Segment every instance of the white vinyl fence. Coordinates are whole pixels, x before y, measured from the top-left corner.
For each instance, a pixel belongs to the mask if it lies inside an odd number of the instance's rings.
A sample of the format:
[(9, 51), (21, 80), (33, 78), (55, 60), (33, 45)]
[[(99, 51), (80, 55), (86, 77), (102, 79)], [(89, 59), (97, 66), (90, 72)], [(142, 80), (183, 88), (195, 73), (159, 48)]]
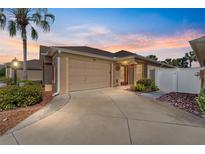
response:
[(177, 68), (165, 69), (161, 68), (159, 69), (155, 69), (155, 81), (160, 90), (167, 92), (175, 92), (192, 93), (196, 93), (196, 94), (200, 92), (201, 87), (200, 70), (205, 69), (203, 68)]

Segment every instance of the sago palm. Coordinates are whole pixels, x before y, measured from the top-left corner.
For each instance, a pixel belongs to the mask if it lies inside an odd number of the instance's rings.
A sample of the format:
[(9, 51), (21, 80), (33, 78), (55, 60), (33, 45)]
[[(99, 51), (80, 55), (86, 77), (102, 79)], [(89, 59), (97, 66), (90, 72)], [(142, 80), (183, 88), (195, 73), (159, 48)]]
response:
[(21, 8), (12, 8), (10, 9), (0, 9), (0, 28), (4, 30), (6, 26), (7, 27), (10, 35), (12, 37), (17, 35), (17, 32), (21, 32), (20, 33), (23, 43), (23, 61), (24, 59), (23, 66), (23, 78), (27, 80), (27, 40), (28, 30), (33, 41), (38, 39), (38, 33), (35, 27), (40, 27), (45, 32), (51, 31), (50, 30), (51, 24), (53, 23), (55, 19), (54, 15), (48, 13), (47, 9), (41, 9)]

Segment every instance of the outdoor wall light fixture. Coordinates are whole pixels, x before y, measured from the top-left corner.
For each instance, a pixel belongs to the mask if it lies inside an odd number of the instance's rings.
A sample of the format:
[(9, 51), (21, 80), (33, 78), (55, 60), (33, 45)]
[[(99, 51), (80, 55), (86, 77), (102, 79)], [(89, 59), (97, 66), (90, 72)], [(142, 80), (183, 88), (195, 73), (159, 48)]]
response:
[(14, 71), (14, 83), (16, 86), (17, 82), (17, 70), (19, 66), (19, 62), (16, 57), (12, 60), (11, 65), (11, 67)]

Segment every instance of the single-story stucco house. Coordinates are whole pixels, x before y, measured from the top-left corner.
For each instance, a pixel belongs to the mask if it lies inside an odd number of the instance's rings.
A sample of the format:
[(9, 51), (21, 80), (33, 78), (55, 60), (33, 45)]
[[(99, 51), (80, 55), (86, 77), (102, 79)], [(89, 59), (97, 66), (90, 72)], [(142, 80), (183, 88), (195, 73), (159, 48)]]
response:
[[(32, 60), (28, 60), (27, 62), (27, 66), (28, 80), (37, 81), (42, 81), (42, 76), (43, 78), (42, 71), (42, 64), (40, 60), (34, 59)], [(7, 63), (5, 64), (6, 72), (6, 77), (11, 78), (13, 78), (14, 74), (14, 72), (12, 68), (11, 67), (11, 63)], [(17, 70), (17, 78), (21, 80), (23, 79), (23, 63), (21, 60), (19, 63), (19, 68)]]
[(159, 67), (172, 68), (173, 66), (161, 63), (144, 57), (128, 51), (123, 50), (115, 53), (99, 49), (89, 47), (85, 46), (49, 46), (51, 47), (44, 46), (40, 46), (40, 59), (43, 64), (43, 82), (46, 90), (51, 90), (56, 94), (61, 94), (69, 92), (74, 91), (107, 87), (112, 87), (122, 85), (126, 85), (133, 84), (139, 79), (148, 77), (154, 79), (154, 69)]

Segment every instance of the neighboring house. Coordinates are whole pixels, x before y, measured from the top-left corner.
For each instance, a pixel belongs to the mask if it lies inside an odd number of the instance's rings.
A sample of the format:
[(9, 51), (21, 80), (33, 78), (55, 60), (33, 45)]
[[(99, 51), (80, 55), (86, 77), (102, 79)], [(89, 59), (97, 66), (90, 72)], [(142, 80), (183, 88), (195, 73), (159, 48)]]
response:
[(4, 68), (4, 65), (0, 64), (0, 69)]
[[(203, 37), (202, 37), (189, 41), (190, 44), (194, 52), (196, 53), (197, 59), (201, 67), (204, 67), (205, 65), (205, 36)], [(204, 69), (200, 72), (201, 82), (201, 87), (205, 87), (205, 69)]]
[[(35, 59), (33, 60), (29, 60), (28, 59), (27, 64), (28, 80), (38, 81), (42, 81), (42, 76), (43, 78), (42, 71), (42, 65), (41, 61)], [(5, 64), (6, 72), (6, 77), (11, 78), (13, 78), (14, 74), (14, 72), (12, 68), (11, 67), (11, 63), (7, 63)], [(18, 63), (20, 64), (18, 69), (17, 72), (17, 78), (22, 80), (23, 78), (23, 62), (21, 61)]]
[(93, 89), (97, 88), (110, 87), (133, 84), (139, 79), (149, 77), (154, 79), (154, 69), (161, 67), (168, 68), (172, 68), (173, 66), (154, 61), (139, 55), (124, 50), (114, 53), (103, 50), (98, 49), (85, 46), (51, 46), (53, 47), (40, 46), (40, 59), (43, 63), (43, 82), (47, 90), (52, 88), (53, 92), (56, 94), (88, 89)]

